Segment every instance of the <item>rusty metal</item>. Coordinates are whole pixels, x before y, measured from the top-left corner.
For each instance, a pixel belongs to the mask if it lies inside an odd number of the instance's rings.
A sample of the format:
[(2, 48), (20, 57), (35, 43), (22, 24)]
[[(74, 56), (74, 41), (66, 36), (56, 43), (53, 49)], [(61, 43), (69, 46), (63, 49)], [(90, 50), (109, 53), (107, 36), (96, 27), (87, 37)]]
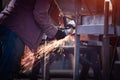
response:
[(117, 9), (118, 5), (117, 0), (113, 0), (111, 1), (112, 3), (112, 22), (114, 29), (115, 36), (117, 33), (116, 29), (117, 30), (116, 26), (117, 28), (117, 15), (118, 17), (117, 13), (118, 13)]
[(104, 16), (105, 20), (104, 18), (104, 35), (107, 36), (108, 35), (109, 27), (109, 1), (105, 1), (105, 5)]

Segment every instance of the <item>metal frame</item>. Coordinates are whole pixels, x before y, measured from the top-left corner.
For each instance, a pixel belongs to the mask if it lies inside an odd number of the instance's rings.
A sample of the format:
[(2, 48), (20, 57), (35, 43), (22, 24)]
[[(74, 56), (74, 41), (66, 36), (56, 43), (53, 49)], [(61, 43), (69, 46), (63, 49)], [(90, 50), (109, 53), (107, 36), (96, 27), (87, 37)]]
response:
[[(109, 2), (108, 1), (106, 2), (105, 0), (105, 4), (104, 8), (105, 6), (104, 15), (105, 13), (104, 17), (105, 17), (103, 28), (99, 28), (101, 29), (101, 32), (97, 34), (103, 34), (103, 38), (102, 53), (102, 65), (103, 63), (102, 67), (103, 71), (102, 77), (103, 79), (101, 80), (109, 80), (110, 78), (110, 68), (109, 64), (110, 66), (109, 57), (110, 57), (109, 52), (109, 40), (108, 33), (109, 35), (108, 31), (109, 33), (109, 27), (108, 23), (109, 19)], [(76, 28), (77, 27), (76, 29), (76, 33), (75, 36), (76, 42), (74, 54), (74, 63), (75, 61), (73, 75), (73, 80), (79, 80), (79, 66), (78, 68), (79, 64), (79, 60), (80, 56), (79, 58), (80, 48), (79, 50), (80, 43), (79, 45), (80, 36), (81, 32), (78, 30), (77, 29), (79, 29), (78, 26), (78, 24), (76, 24)], [(92, 32), (92, 34), (96, 34), (96, 30), (97, 31), (99, 30), (97, 30), (93, 28), (92, 28), (95, 32)], [(114, 30), (111, 32), (114, 33)], [(82, 31), (82, 27), (80, 30)], [(89, 29), (91, 29), (90, 27)]]

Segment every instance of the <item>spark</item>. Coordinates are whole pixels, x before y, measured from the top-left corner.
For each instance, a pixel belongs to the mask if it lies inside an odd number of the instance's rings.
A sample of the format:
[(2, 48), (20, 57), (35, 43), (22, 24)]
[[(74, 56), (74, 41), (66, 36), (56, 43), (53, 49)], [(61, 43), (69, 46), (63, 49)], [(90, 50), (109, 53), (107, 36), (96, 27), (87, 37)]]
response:
[[(59, 40), (54, 40), (46, 44), (48, 45), (44, 46), (46, 45), (42, 45), (38, 48), (37, 53), (39, 55), (43, 55), (43, 53), (49, 54), (51, 52), (58, 47), (64, 45), (64, 43), (68, 40), (69, 36), (67, 36), (63, 39)], [(46, 49), (46, 50), (45, 51), (45, 49)]]
[(21, 64), (21, 68), (22, 66), (21, 71), (24, 73), (28, 71), (32, 71), (31, 70), (33, 66), (33, 64), (35, 60), (36, 59), (40, 61), (41, 61), (42, 57), (43, 59), (43, 54), (46, 53), (46, 55), (49, 55), (53, 53), (59, 46), (63, 46), (65, 43), (65, 42), (69, 40), (70, 36), (69, 35), (67, 36), (63, 39), (59, 40), (53, 40), (49, 42), (45, 45), (45, 44), (39, 46), (39, 48), (37, 50), (36, 56), (34, 56), (34, 53), (30, 51), (30, 50), (26, 45), (25, 49), (24, 53), (25, 53), (23, 57), (22, 56)]

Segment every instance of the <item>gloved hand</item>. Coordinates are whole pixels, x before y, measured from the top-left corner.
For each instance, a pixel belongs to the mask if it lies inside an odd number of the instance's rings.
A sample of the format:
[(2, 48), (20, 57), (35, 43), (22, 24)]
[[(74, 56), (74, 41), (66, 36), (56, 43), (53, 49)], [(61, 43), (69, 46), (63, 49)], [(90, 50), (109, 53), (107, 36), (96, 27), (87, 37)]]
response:
[(58, 40), (64, 38), (66, 35), (65, 31), (58, 29), (57, 34), (56, 32), (55, 38)]
[(55, 36), (56, 39), (58, 40), (63, 38), (68, 35), (73, 33), (73, 28), (70, 28), (66, 29), (58, 29), (58, 31)]

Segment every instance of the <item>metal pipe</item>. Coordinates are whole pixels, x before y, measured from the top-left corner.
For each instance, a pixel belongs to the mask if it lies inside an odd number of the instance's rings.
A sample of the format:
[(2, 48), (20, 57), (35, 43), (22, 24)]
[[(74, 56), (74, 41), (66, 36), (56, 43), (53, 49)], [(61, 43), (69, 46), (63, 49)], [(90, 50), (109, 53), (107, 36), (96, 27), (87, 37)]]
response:
[[(74, 59), (73, 72), (73, 80), (79, 80), (79, 57), (80, 53), (79, 55), (80, 51), (80, 48), (79, 50), (80, 44), (80, 35), (77, 34), (77, 29), (79, 16), (79, 10), (80, 6), (78, 5), (78, 0), (75, 0), (74, 0), (75, 14), (75, 19), (76, 27), (75, 31), (76, 29), (75, 34), (75, 44), (74, 55)], [(80, 2), (82, 0), (79, 0)]]
[(43, 80), (49, 80), (49, 64), (47, 64), (49, 61), (50, 60), (46, 57), (48, 57), (46, 53), (47, 48), (46, 50), (47, 43), (46, 36), (45, 38), (45, 46), (43, 58), (44, 58), (44, 60), (43, 64), (44, 62), (43, 66), (44, 64), (43, 71)]
[(105, 17), (104, 22), (104, 29), (103, 40), (102, 53), (102, 64), (103, 72), (102, 77), (103, 79), (101, 80), (110, 80), (110, 63), (109, 58), (110, 60), (109, 56), (110, 58), (109, 50), (109, 46), (110, 48), (109, 43), (109, 36), (108, 38), (109, 25), (108, 26), (109, 22), (109, 1), (105, 1), (105, 5), (104, 8), (105, 6), (104, 13), (104, 19)]
[(104, 22), (104, 34), (105, 36), (108, 35), (109, 25), (109, 1), (105, 1), (105, 4), (104, 8), (105, 6), (104, 13), (104, 19), (105, 17)]

